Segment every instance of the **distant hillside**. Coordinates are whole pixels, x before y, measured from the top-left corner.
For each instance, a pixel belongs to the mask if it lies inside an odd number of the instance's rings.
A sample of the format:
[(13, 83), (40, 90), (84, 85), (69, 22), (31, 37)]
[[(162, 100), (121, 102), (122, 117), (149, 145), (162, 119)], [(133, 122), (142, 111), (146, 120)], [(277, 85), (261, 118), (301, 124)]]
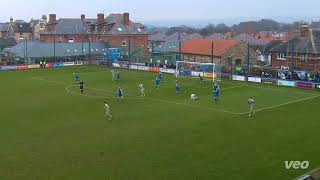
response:
[[(234, 32), (238, 34), (243, 33), (255, 33), (263, 31), (282, 32), (293, 32), (299, 29), (301, 25), (306, 22), (299, 21), (290, 23), (282, 23), (269, 19), (262, 19), (257, 21), (247, 21), (241, 22), (232, 26), (225, 23), (213, 24), (208, 24), (202, 27), (198, 27), (187, 25), (173, 26), (169, 27), (152, 25), (147, 25), (147, 31), (151, 33), (160, 32), (164, 32), (169, 35), (177, 32), (180, 33), (186, 33), (190, 34), (194, 33), (198, 33), (204, 36), (210, 35), (214, 33), (220, 33), (224, 34), (228, 32)], [(310, 27), (316, 28), (320, 28), (320, 21), (314, 21), (310, 23)]]

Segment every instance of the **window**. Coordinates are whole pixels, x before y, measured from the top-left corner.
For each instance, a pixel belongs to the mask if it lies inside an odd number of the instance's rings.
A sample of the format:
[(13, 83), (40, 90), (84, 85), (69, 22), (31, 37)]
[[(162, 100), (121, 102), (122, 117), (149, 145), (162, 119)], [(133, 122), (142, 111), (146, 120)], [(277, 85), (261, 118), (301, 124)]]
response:
[(122, 46), (126, 46), (127, 45), (126, 41), (122, 41)]
[(116, 29), (120, 32), (121, 32), (124, 30), (120, 27)]
[(137, 28), (137, 30), (138, 32), (142, 32), (142, 29), (141, 28)]
[(280, 52), (278, 53), (277, 54), (277, 59), (280, 60), (286, 60), (286, 58), (285, 53)]
[(308, 57), (307, 54), (300, 54), (299, 56), (302, 61), (306, 61)]
[(69, 39), (68, 40), (69, 43), (74, 43), (74, 38), (71, 38)]

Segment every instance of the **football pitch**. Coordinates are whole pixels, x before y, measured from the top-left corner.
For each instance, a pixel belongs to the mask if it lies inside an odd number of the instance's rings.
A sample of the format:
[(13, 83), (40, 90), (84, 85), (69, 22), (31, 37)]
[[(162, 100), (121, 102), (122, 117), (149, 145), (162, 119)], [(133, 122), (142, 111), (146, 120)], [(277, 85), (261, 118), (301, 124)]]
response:
[[(219, 83), (221, 90), (221, 100), (219, 104), (213, 103), (212, 82), (201, 83), (196, 78), (178, 78), (181, 88), (181, 94), (177, 95), (175, 91), (175, 77), (166, 73), (158, 91), (154, 85), (155, 73), (119, 69), (121, 77), (120, 83), (112, 82), (110, 68), (92, 65), (66, 68), (0, 72), (0, 120), (0, 140), (1, 144), (0, 155), (0, 180), (7, 180), (138, 180), (247, 180), (256, 179), (263, 180), (292, 179), (320, 166), (320, 112), (320, 92), (258, 84), (224, 80)], [(304, 170), (286, 169), (284, 161), (310, 161), (310, 166)], [(256, 117), (249, 117), (247, 100), (251, 96), (256, 100)], [(73, 72), (79, 73), (80, 77), (85, 83), (85, 93), (81, 94), (78, 85), (74, 82)], [(113, 121), (106, 121), (103, 103), (106, 99), (112, 111)], [(117, 102), (117, 90), (119, 86), (123, 89), (125, 102)], [(145, 85), (146, 98), (140, 96), (138, 86), (141, 82)], [(190, 96), (193, 92), (201, 98), (197, 101), (191, 101)]]

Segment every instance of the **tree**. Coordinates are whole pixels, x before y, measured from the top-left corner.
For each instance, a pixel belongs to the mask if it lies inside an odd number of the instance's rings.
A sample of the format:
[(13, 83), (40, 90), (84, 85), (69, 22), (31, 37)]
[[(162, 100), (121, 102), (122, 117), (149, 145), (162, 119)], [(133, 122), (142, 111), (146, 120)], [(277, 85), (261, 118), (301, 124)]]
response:
[(215, 26), (212, 24), (208, 24), (207, 26), (201, 29), (200, 29), (199, 33), (203, 36), (207, 36), (212, 34), (215, 33)]
[(231, 31), (231, 28), (223, 23), (218, 24), (215, 28), (215, 32), (217, 33), (221, 33), (224, 34)]

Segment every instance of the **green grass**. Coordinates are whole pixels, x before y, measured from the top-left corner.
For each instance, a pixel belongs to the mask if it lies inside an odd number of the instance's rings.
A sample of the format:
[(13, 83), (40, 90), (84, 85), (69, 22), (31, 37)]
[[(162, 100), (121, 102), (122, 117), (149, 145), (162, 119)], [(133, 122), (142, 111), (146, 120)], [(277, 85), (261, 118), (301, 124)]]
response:
[[(180, 95), (175, 95), (175, 82), (173, 76), (165, 74), (165, 80), (159, 91), (155, 90), (153, 81), (156, 74), (144, 72), (121, 70), (122, 79), (119, 85), (112, 83), (110, 70), (97, 66), (84, 66), (71, 68), (5, 72), (0, 72), (0, 99), (1, 103), (0, 110), (0, 180), (7, 180), (166, 180), (196, 180), (229, 179), (246, 180), (257, 179), (261, 180), (292, 179), (313, 169), (320, 166), (320, 151), (319, 138), (320, 126), (319, 109), (320, 103), (319, 92), (249, 83), (226, 81), (220, 82), (222, 100), (219, 105), (213, 104), (211, 83), (200, 84), (197, 80), (189, 78), (179, 78), (182, 90)], [(284, 162), (292, 160), (310, 161), (310, 167), (305, 170), (286, 170)], [(255, 118), (248, 118), (246, 99), (252, 95), (257, 103), (258, 112)], [(80, 95), (71, 72), (78, 72), (86, 84), (85, 95)], [(105, 121), (103, 103), (106, 98), (109, 102), (114, 118), (112, 122)], [(126, 98), (124, 104), (115, 100), (118, 85), (122, 86)], [(138, 83), (144, 83), (147, 97), (138, 97)], [(188, 99), (193, 91), (200, 96), (200, 101), (192, 102)]]

